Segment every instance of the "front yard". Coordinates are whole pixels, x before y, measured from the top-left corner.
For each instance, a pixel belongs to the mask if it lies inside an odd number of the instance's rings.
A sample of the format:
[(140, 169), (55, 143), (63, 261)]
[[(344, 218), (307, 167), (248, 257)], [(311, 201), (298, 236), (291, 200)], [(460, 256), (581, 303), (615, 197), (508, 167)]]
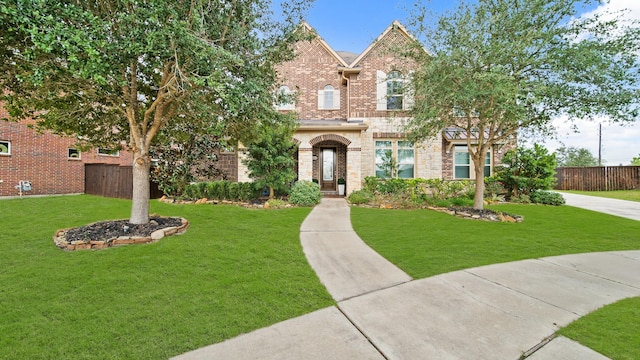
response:
[(183, 206), (151, 202), (153, 212), (168, 216), (183, 216), (192, 223), (185, 235), (168, 237), (155, 244), (126, 246), (96, 251), (65, 252), (55, 247), (51, 237), (58, 228), (80, 226), (99, 220), (129, 218), (130, 201), (81, 195), (75, 196), (5, 200), (1, 202), (0, 225), (0, 358), (5, 359), (107, 359), (155, 359), (166, 358), (334, 304), (305, 259), (299, 240), (299, 227), (311, 208), (299, 208), (267, 211), (246, 209), (234, 206), (195, 205)]

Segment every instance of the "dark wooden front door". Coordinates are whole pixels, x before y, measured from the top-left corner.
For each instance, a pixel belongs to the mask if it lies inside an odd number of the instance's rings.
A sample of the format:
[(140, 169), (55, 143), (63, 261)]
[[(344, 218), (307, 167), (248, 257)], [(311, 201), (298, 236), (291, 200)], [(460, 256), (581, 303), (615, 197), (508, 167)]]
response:
[(321, 148), (321, 169), (320, 167), (321, 175), (321, 183), (320, 183), (322, 191), (336, 191), (336, 181), (335, 177), (336, 169), (336, 152), (335, 148)]

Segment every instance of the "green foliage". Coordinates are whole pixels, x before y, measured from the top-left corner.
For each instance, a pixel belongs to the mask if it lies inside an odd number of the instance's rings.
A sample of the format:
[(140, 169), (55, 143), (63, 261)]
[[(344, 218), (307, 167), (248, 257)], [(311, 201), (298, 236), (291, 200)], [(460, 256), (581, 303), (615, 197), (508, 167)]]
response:
[(249, 176), (260, 186), (265, 187), (269, 187), (270, 191), (269, 198), (272, 199), (277, 191), (285, 191), (296, 178), (294, 156), (297, 150), (297, 146), (292, 137), (295, 127), (291, 117), (288, 121), (277, 125), (263, 128), (259, 139), (248, 146), (248, 156), (244, 161), (250, 171)]
[(563, 147), (558, 148), (555, 152), (557, 162), (559, 167), (583, 167), (598, 166), (598, 159), (595, 158), (588, 149), (584, 148), (570, 147)]
[(167, 359), (182, 353), (246, 333), (335, 304), (307, 261), (300, 245), (300, 226), (310, 210), (306, 208), (294, 208), (275, 211), (257, 211), (235, 206), (185, 206), (151, 201), (151, 211), (159, 215), (185, 217), (191, 224), (184, 235), (166, 237), (157, 243), (145, 245), (133, 245), (96, 251), (64, 252), (55, 247), (50, 239), (58, 229), (80, 226), (107, 219), (122, 219), (128, 215), (131, 201), (84, 195), (3, 200), (0, 221), (3, 225), (0, 260), (4, 267), (0, 273), (1, 303), (0, 309), (1, 359)]
[(362, 189), (363, 190), (357, 190), (350, 193), (347, 199), (352, 204), (360, 205), (361, 204), (367, 204), (373, 201), (374, 197), (372, 193), (370, 191)]
[[(293, 57), (293, 44), (299, 36), (293, 30), (297, 27), (308, 4), (307, 0), (295, 1), (284, 8), (284, 14), (272, 14), (269, 0), (239, 1), (195, 1), (159, 0), (135, 1), (109, 0), (101, 1), (34, 0), (1, 2), (0, 9), (0, 98), (12, 119), (33, 118), (38, 128), (50, 130), (57, 134), (74, 136), (80, 143), (79, 148), (91, 147), (114, 148), (125, 142), (133, 153), (136, 179), (133, 184), (146, 184), (151, 160), (149, 152), (152, 143), (163, 137), (167, 144), (187, 144), (173, 134), (161, 134), (163, 129), (172, 130), (182, 124), (193, 124), (195, 134), (207, 134), (247, 142), (254, 138), (258, 129), (278, 121), (281, 116), (272, 106), (277, 97), (272, 90), (279, 80), (275, 65)], [(132, 221), (141, 223), (148, 219), (149, 193), (142, 185), (133, 188)], [(193, 169), (187, 168), (162, 176), (161, 182), (168, 191), (178, 194), (184, 188)]]
[(303, 180), (295, 183), (293, 186), (289, 195), (289, 203), (299, 206), (313, 206), (320, 203), (322, 196), (319, 185), (309, 181)]
[(190, 184), (186, 187), (182, 197), (188, 199), (198, 199), (205, 198), (213, 200), (248, 201), (257, 199), (260, 195), (260, 189), (254, 182), (241, 182), (219, 181), (215, 181), (211, 182), (203, 182)]
[(495, 178), (503, 184), (511, 196), (517, 197), (521, 194), (529, 195), (534, 190), (542, 190), (551, 188), (556, 184), (555, 169), (557, 166), (554, 154), (549, 154), (547, 149), (535, 143), (533, 148), (529, 148), (519, 147), (515, 150), (509, 150), (504, 156), (502, 161), (504, 166), (496, 170), (495, 174)]
[(636, 166), (640, 166), (640, 154), (638, 157), (634, 157), (631, 162), (631, 165)]
[[(578, 11), (592, 2), (588, 0), (482, 0), (461, 2), (457, 9), (434, 18), (427, 1), (417, 5), (410, 22), (417, 37), (427, 44), (416, 43), (404, 52), (417, 64), (410, 83), (415, 105), (404, 127), (412, 141), (436, 138), (447, 127), (457, 127), (469, 141), (471, 158), (477, 170), (482, 165), (485, 154), (493, 145), (514, 141), (520, 134), (533, 132), (545, 135), (552, 133), (552, 119), (565, 115), (569, 121), (605, 116), (615, 122), (636, 122), (639, 115), (638, 98), (640, 79), (640, 57), (640, 29), (638, 21), (622, 21), (620, 13), (603, 16), (578, 17)], [(480, 190), (483, 175), (480, 171), (476, 176)], [(475, 208), (482, 207), (482, 198), (476, 198)]]
[(538, 190), (531, 192), (530, 197), (531, 202), (538, 204), (550, 205), (559, 206), (565, 204), (565, 200), (561, 194), (553, 192), (541, 190)]
[(459, 206), (469, 206), (469, 200), (474, 198), (474, 182), (466, 180), (457, 180), (453, 181), (438, 179), (423, 179), (419, 178), (405, 179), (398, 178), (386, 179), (382, 179), (374, 177), (365, 177), (364, 182), (363, 189), (365, 196), (357, 194), (353, 203), (364, 203), (365, 199), (369, 199), (368, 194), (371, 194), (371, 198), (368, 202), (376, 205), (389, 204), (393, 204), (396, 206), (410, 208), (422, 207), (428, 204), (444, 207), (448, 207), (453, 205), (452, 199), (457, 198), (456, 202), (463, 204)]
[(280, 199), (269, 199), (268, 202), (270, 208), (273, 209), (281, 209), (286, 208), (288, 204), (287, 201)]

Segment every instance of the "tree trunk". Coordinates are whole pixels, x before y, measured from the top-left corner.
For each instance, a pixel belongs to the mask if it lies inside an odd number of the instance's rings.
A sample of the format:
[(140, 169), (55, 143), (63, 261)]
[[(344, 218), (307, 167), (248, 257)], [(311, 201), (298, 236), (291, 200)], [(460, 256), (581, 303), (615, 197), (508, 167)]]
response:
[[(484, 161), (485, 157), (481, 155), (481, 159), (478, 161), (474, 158), (473, 160), (475, 177), (476, 181), (475, 186), (474, 205), (474, 209), (482, 210), (484, 207)], [(485, 153), (477, 152), (480, 154), (484, 154)]]
[(134, 151), (133, 172), (133, 186), (132, 205), (130, 222), (133, 224), (145, 224), (149, 222), (149, 211), (150, 189), (150, 159), (146, 152)]
[(269, 198), (270, 200), (274, 198), (274, 188), (271, 186), (269, 186)]

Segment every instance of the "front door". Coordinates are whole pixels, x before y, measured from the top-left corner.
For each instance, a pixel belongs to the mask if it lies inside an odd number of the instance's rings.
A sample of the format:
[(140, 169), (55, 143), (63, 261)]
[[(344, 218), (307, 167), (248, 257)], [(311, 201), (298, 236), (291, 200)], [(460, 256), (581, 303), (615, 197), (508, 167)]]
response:
[(335, 148), (322, 148), (321, 151), (322, 158), (321, 175), (321, 191), (336, 191), (335, 172), (335, 168), (336, 152)]

